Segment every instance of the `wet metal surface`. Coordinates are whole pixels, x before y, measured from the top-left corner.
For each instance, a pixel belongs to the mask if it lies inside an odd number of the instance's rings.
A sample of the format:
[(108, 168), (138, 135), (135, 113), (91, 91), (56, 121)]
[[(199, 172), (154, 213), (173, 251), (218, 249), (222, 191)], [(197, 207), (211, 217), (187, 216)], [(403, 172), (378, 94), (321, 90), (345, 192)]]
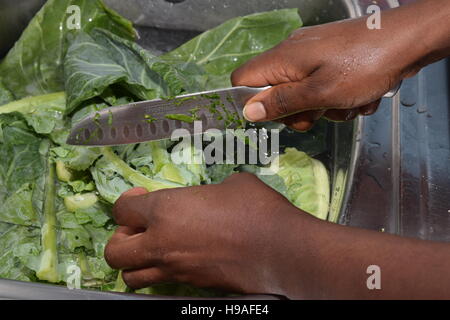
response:
[(106, 0), (105, 2), (113, 8), (122, 13), (128, 18), (138, 25), (166, 29), (188, 30), (203, 31), (214, 27), (225, 21), (234, 17), (253, 13), (285, 8), (298, 8), (305, 23), (309, 25), (342, 19), (355, 14), (354, 7), (351, 1), (333, 0), (248, 0), (244, 1), (228, 0), (186, 0), (182, 1), (152, 0), (131, 0), (127, 1), (119, 0)]
[(10, 48), (21, 34), (23, 30), (27, 25), (29, 21), (43, 4), (46, 0), (23, 0), (19, 1), (11, 0), (0, 0), (0, 58), (8, 52)]
[(405, 80), (399, 94), (394, 100), (385, 100), (376, 114), (363, 120), (360, 137), (361, 144), (353, 178), (353, 182), (347, 204), (339, 222), (345, 224), (425, 239), (444, 241), (450, 241), (450, 94), (450, 64), (447, 59), (429, 66), (421, 71), (416, 77)]

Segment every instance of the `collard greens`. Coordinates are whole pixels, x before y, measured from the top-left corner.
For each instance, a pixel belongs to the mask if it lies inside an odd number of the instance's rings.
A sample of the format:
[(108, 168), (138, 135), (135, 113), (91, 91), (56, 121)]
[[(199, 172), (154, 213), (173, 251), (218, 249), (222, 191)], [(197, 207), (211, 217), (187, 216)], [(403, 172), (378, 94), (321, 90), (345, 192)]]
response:
[[(110, 269), (103, 257), (104, 247), (115, 228), (110, 212), (112, 205), (123, 192), (135, 186), (144, 186), (150, 191), (162, 189), (220, 182), (234, 172), (245, 170), (258, 174), (258, 168), (254, 166), (239, 167), (231, 165), (175, 165), (171, 160), (172, 143), (168, 141), (151, 142), (112, 148), (94, 148), (69, 146), (64, 143), (71, 126), (89, 114), (109, 106), (230, 85), (229, 76), (234, 69), (250, 58), (276, 45), (302, 24), (296, 9), (288, 9), (235, 18), (197, 37), (174, 51), (157, 58), (134, 43), (135, 33), (130, 22), (104, 6), (100, 0), (49, 0), (31, 22), (19, 40), (0, 64), (0, 180), (0, 277), (28, 281), (67, 282), (75, 265), (81, 272), (81, 286), (89, 288), (122, 291), (127, 290), (117, 271)], [(285, 195), (301, 208), (306, 197), (316, 199), (313, 186), (318, 181), (308, 156), (297, 154), (304, 161), (299, 165), (307, 174), (308, 182), (288, 180), (292, 173), (287, 167), (282, 168), (284, 175), (261, 179)], [(160, 285), (139, 292), (184, 295), (208, 295), (212, 293), (182, 285)], [(68, 30), (66, 24), (67, 8), (72, 5), (80, 6), (82, 15), (80, 29)], [(296, 150), (292, 150), (288, 158), (282, 158), (282, 166), (289, 166)], [(320, 206), (320, 215), (326, 214), (327, 198)], [(302, 197), (298, 195), (298, 190), (307, 190), (310, 195)]]

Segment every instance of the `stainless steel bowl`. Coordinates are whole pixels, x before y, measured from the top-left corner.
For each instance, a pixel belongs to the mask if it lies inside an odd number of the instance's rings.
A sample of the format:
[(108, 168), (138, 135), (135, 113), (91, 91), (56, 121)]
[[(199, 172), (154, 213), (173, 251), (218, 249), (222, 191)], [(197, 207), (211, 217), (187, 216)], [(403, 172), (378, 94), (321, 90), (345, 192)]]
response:
[(23, 30), (27, 25), (30, 20), (43, 4), (46, 0), (23, 0), (19, 1), (9, 0), (0, 0), (0, 58), (5, 55), (10, 48), (18, 38)]

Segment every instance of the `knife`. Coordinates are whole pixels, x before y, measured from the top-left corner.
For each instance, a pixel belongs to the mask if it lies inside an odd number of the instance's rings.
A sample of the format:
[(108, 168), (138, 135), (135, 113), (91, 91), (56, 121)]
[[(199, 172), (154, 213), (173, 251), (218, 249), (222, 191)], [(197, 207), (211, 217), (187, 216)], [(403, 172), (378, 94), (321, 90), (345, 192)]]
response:
[[(171, 137), (175, 129), (185, 129), (177, 132), (178, 138), (196, 133), (202, 133), (209, 129), (233, 129), (244, 126), (245, 120), (243, 114), (243, 108), (249, 99), (270, 87), (257, 88), (241, 86), (236, 87), (189, 94), (173, 97), (133, 103), (125, 105), (106, 108), (88, 116), (73, 126), (67, 140), (67, 144), (72, 145), (95, 146), (107, 146), (138, 143), (148, 141), (166, 139)], [(390, 91), (385, 97), (394, 97), (400, 86)], [(201, 132), (197, 132), (195, 125), (196, 120), (201, 121)]]

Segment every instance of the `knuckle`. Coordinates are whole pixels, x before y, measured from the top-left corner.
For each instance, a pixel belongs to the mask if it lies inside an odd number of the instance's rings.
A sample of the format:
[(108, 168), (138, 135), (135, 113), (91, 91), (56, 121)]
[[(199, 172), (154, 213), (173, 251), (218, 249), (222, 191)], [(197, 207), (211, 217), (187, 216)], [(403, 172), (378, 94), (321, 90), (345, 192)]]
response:
[(123, 271), (122, 272), (122, 277), (123, 281), (127, 284), (127, 286), (133, 289), (137, 289), (141, 287), (141, 286), (136, 280), (136, 278), (132, 272), (129, 272), (125, 270)]
[(327, 83), (323, 81), (318, 81), (312, 85), (315, 94), (319, 96), (321, 100), (328, 101), (329, 98), (333, 96), (334, 91), (334, 87), (332, 83)]
[(159, 190), (152, 192), (145, 196), (146, 201), (148, 206), (151, 207), (153, 214), (156, 214), (162, 210), (164, 210), (164, 205), (171, 202), (172, 198), (174, 197), (173, 194), (173, 190), (171, 189), (165, 189), (163, 190)]
[(289, 105), (284, 93), (280, 90), (275, 90), (269, 102), (269, 107), (273, 110), (276, 115), (283, 115), (287, 114), (289, 109)]

